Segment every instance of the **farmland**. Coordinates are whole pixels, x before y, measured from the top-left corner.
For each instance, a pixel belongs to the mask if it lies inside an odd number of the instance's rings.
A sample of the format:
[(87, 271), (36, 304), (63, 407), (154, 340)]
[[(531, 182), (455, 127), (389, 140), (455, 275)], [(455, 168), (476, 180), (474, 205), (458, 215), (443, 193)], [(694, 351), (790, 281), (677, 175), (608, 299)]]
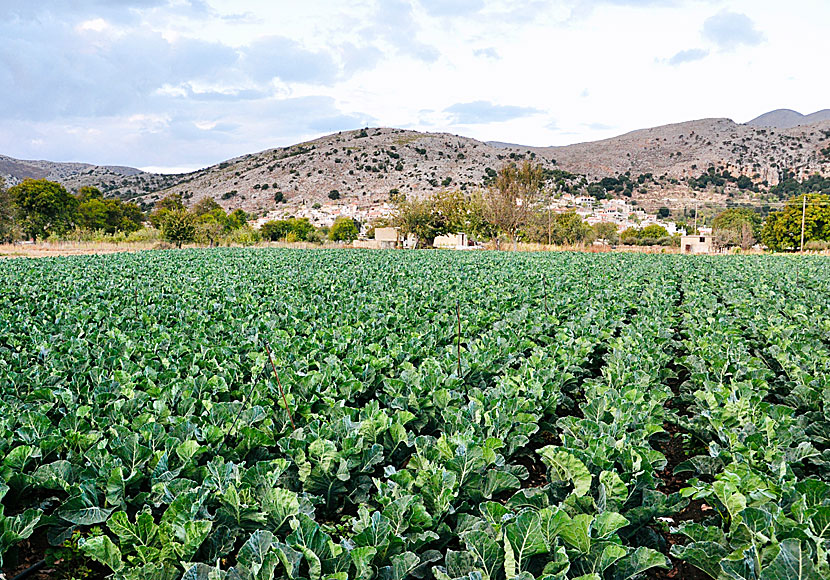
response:
[(323, 251), (221, 249), (0, 261), (0, 552), (7, 572), (30, 554), (60, 572), (50, 555), (60, 545), (96, 577), (172, 580), (307, 579), (445, 580), (690, 578), (817, 579), (830, 577), (830, 268), (821, 257), (629, 255)]

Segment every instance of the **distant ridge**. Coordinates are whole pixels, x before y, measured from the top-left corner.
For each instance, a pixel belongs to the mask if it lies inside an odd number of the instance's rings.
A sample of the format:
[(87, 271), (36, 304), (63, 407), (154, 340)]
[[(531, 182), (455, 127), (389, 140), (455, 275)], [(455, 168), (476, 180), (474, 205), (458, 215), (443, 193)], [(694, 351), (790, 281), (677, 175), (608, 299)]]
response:
[(778, 109), (764, 114), (746, 123), (746, 125), (758, 127), (770, 127), (782, 129), (786, 129), (830, 120), (830, 109), (824, 109), (808, 115), (804, 115), (796, 111), (789, 109)]

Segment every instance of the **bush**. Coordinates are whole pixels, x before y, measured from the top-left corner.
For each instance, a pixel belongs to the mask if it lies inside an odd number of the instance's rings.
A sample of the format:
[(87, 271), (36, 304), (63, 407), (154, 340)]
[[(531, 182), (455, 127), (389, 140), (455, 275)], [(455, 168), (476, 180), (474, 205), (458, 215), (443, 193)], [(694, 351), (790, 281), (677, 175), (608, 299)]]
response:
[(160, 241), (162, 238), (162, 234), (160, 230), (155, 228), (147, 227), (130, 233), (126, 238), (126, 243), (147, 243)]
[(818, 240), (812, 240), (805, 243), (805, 250), (814, 251), (824, 251), (830, 249), (830, 242), (826, 241)]
[(261, 237), (258, 231), (249, 225), (245, 225), (230, 232), (225, 236), (224, 241), (227, 245), (234, 245), (251, 246), (261, 241)]
[(165, 218), (162, 227), (162, 233), (165, 240), (174, 244), (180, 248), (182, 244), (194, 241), (196, 233), (196, 229), (194, 217), (188, 212), (184, 210), (175, 210), (169, 212)]
[(340, 194), (338, 190), (334, 189), (328, 193), (328, 197), (333, 200), (337, 200), (340, 199)]
[(353, 219), (344, 217), (341, 217), (336, 219), (329, 232), (329, 238), (333, 241), (341, 241), (350, 242), (357, 238), (359, 234), (359, 230), (357, 225)]

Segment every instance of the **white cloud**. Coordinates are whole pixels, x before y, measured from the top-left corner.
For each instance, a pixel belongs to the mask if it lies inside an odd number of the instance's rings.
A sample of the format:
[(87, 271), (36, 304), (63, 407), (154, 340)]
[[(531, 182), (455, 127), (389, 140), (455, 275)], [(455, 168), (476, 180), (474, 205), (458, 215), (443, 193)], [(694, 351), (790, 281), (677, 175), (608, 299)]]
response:
[[(601, 138), (642, 127), (709, 116), (730, 116), (741, 120), (781, 105), (805, 111), (827, 108), (828, 81), (818, 73), (830, 46), (823, 24), (830, 20), (830, 5), (822, 0), (803, 0), (798, 11), (783, 3), (730, 0), (729, 9), (717, 13), (719, 0), (350, 0), (278, 4), (264, 0), (42, 0), (6, 0), (0, 4), (0, 85), (15, 89), (0, 92), (0, 154), (160, 167), (198, 166), (264, 148), (293, 143), (329, 132), (372, 124), (464, 133), (477, 138), (545, 146)], [(764, 91), (749, 85), (734, 82), (740, 77), (764, 80)]]

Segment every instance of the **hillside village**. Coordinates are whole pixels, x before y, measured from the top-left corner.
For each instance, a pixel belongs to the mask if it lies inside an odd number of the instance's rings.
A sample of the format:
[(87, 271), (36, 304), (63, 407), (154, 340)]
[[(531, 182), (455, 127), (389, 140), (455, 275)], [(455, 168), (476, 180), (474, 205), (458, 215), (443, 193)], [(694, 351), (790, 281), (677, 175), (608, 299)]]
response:
[[(589, 225), (601, 223), (614, 223), (620, 232), (629, 228), (639, 229), (652, 225), (658, 225), (666, 229), (669, 235), (685, 234), (685, 229), (679, 228), (674, 221), (660, 219), (655, 215), (633, 205), (623, 199), (608, 199), (598, 200), (589, 196), (575, 196), (571, 194), (565, 194), (542, 208), (555, 213), (561, 213), (573, 211)], [(394, 217), (397, 207), (394, 203), (385, 202), (380, 204), (336, 203), (317, 204), (311, 206), (304, 205), (291, 212), (291, 217), (306, 218), (316, 227), (326, 228), (331, 227), (338, 218), (350, 218), (361, 224), (363, 234), (373, 222), (384, 219), (390, 220)], [(286, 210), (274, 210), (253, 221), (255, 227), (260, 227), (269, 221), (288, 218)]]

